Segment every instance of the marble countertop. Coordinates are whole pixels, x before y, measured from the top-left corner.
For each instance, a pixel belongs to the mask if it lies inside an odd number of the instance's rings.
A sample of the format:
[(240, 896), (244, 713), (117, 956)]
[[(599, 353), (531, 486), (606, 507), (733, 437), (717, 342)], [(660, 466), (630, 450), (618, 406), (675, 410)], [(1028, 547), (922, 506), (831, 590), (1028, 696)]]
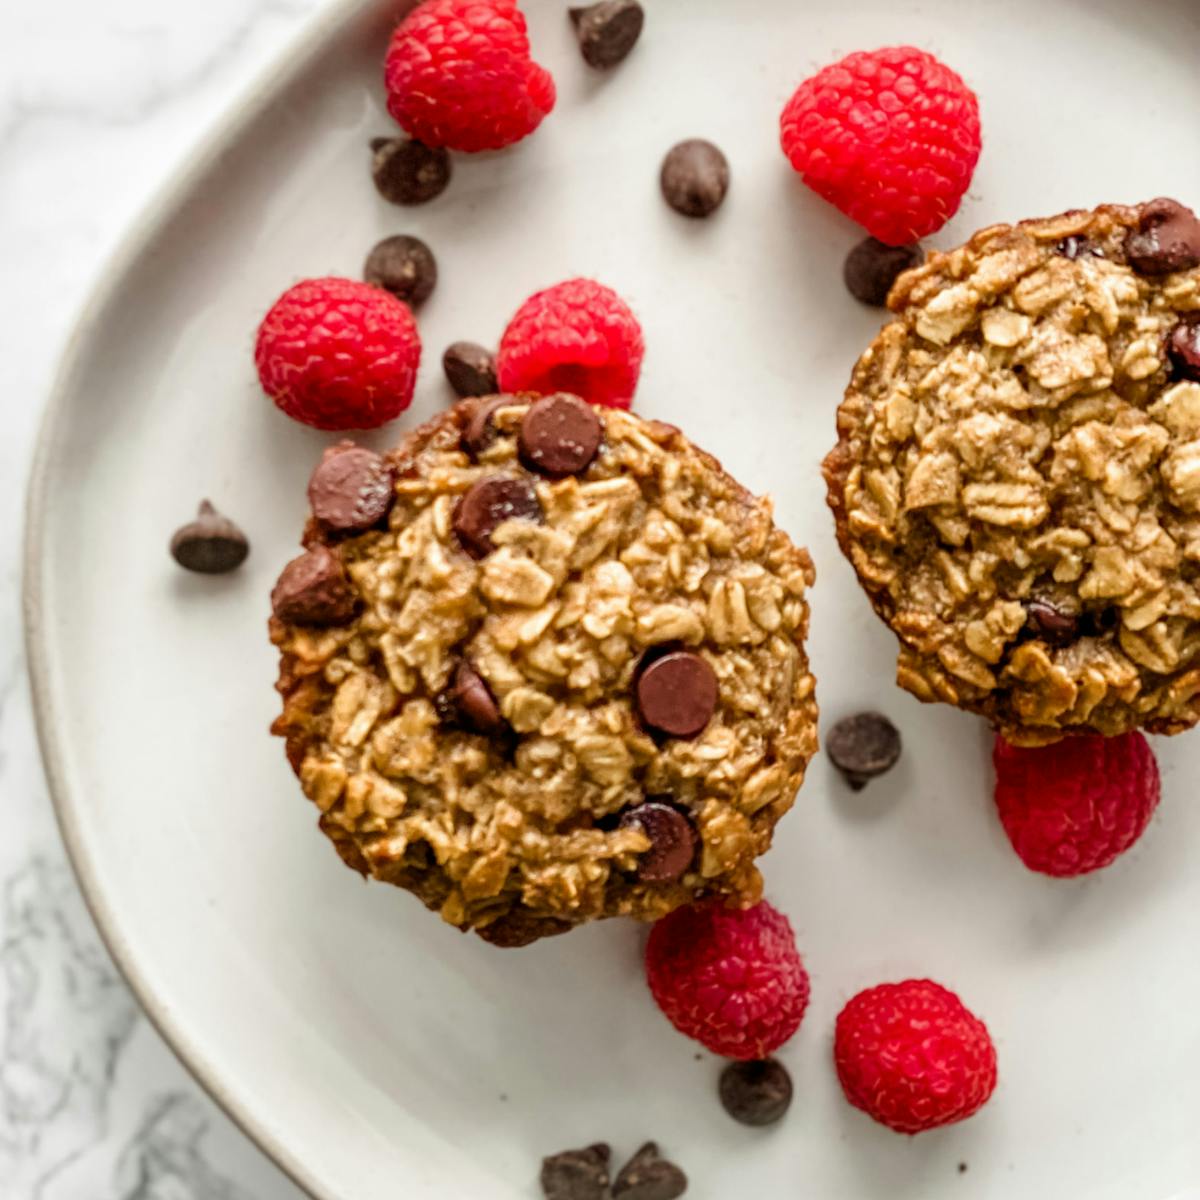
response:
[(150, 1026), (103, 949), (77, 889), (50, 808), (35, 739), (21, 642), (19, 593), (23, 492), (39, 418), (64, 342), (112, 246), (154, 191), (189, 154), (196, 141), (323, 2), (319, 0), (213, 0), (185, 7), (154, 0), (59, 0), (57, 4), (13, 7), (0, 19), (0, 341), (6, 355), (0, 466), (0, 504), (9, 517), (0, 527), (0, 788), (6, 832), (0, 843), (0, 994), (4, 1016), (0, 1061), (0, 1195), (7, 1200), (298, 1200), (300, 1194), (214, 1107)]

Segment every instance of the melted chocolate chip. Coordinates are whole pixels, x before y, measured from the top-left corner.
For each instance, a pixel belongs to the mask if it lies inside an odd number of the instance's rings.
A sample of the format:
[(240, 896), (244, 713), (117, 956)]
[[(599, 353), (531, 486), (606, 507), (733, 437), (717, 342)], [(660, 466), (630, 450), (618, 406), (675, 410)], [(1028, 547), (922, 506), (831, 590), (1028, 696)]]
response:
[(483, 558), (495, 549), (490, 537), (500, 525), (511, 519), (542, 520), (542, 509), (532, 485), (528, 480), (501, 476), (491, 476), (478, 481), (466, 492), (456, 507), (453, 520), (455, 532), (467, 553), (476, 558)]
[(492, 395), (498, 391), (494, 353), (484, 347), (472, 342), (459, 341), (450, 345), (443, 354), (442, 364), (446, 378), (457, 395), (461, 398)]
[(361, 531), (371, 528), (384, 518), (391, 507), (393, 496), (394, 471), (390, 464), (376, 452), (349, 442), (343, 442), (326, 450), (308, 484), (308, 497), (314, 516), (331, 530), (344, 531)]
[(644, 11), (638, 0), (601, 0), (589, 6), (571, 8), (568, 13), (576, 29), (582, 56), (589, 66), (599, 69), (609, 69), (626, 58), (640, 37), (644, 24)]
[(1176, 325), (1169, 335), (1167, 341), (1168, 353), (1175, 377), (1200, 382), (1200, 314), (1193, 314)]
[(889, 719), (877, 712), (863, 712), (842, 719), (835, 724), (826, 739), (826, 748), (831, 760), (853, 790), (859, 791), (871, 780), (890, 770), (900, 758), (902, 744), (899, 732)]
[(687, 1177), (677, 1165), (661, 1156), (657, 1145), (653, 1142), (646, 1142), (622, 1169), (613, 1184), (612, 1193), (613, 1200), (677, 1200), (686, 1192), (688, 1185)]
[(520, 402), (513, 397), (499, 395), (481, 398), (473, 409), (463, 434), (463, 445), (472, 458), (477, 459), (495, 440), (497, 433), (493, 416), (500, 409)]
[(640, 717), (648, 728), (671, 737), (692, 738), (702, 732), (714, 713), (718, 699), (718, 688), (716, 676), (710, 664), (697, 653), (686, 650), (674, 650), (643, 663), (635, 682), (635, 700)]
[(445, 189), (450, 180), (451, 166), (447, 150), (427, 147), (413, 138), (373, 138), (370, 144), (372, 155), (372, 176), (379, 194), (389, 202), (401, 205), (418, 205), (433, 199)]
[(763, 1127), (777, 1123), (787, 1112), (793, 1100), (793, 1082), (787, 1069), (776, 1059), (731, 1062), (722, 1072), (719, 1083), (719, 1094), (722, 1105), (730, 1116), (741, 1124), (753, 1127)]
[(1053, 644), (1064, 644), (1073, 640), (1078, 636), (1080, 623), (1077, 615), (1047, 599), (1035, 598), (1026, 603), (1028, 629), (1035, 635)]
[(1142, 205), (1137, 228), (1128, 234), (1125, 245), (1127, 257), (1134, 268), (1144, 274), (1157, 275), (1190, 269), (1200, 265), (1200, 221), (1192, 210), (1172, 199), (1159, 198)]
[(245, 535), (236, 524), (218, 512), (208, 500), (203, 500), (199, 506), (197, 518), (179, 528), (171, 538), (170, 553), (177, 563), (189, 571), (208, 574), (219, 574), (234, 570), (245, 560), (249, 552), (249, 544)]
[(555, 477), (582, 473), (597, 454), (602, 437), (603, 426), (594, 409), (579, 397), (567, 394), (556, 394), (539, 399), (529, 406), (522, 420), (519, 436), (519, 451), (526, 465), (544, 474)]
[(486, 682), (470, 663), (463, 660), (456, 669), (450, 693), (456, 709), (465, 724), (479, 733), (489, 734), (505, 729), (505, 722)]
[(698, 845), (698, 837), (691, 823), (683, 813), (666, 803), (650, 800), (627, 811), (621, 816), (619, 824), (624, 828), (635, 827), (641, 830), (651, 842), (651, 847), (639, 857), (637, 872), (639, 881), (654, 884), (675, 882), (684, 875), (693, 863)]
[(289, 623), (320, 626), (342, 624), (352, 619), (356, 606), (356, 594), (338, 555), (327, 546), (319, 543), (285, 566), (271, 594), (272, 612), (281, 620)]

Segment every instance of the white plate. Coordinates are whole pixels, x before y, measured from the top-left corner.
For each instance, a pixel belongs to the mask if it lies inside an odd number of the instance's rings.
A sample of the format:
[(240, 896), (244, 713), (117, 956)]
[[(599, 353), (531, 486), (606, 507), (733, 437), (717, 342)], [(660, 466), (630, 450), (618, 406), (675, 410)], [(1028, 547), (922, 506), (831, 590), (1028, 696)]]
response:
[[(1199, 201), (1200, 21), (1194, 0), (863, 0), (843, 2), (652, 0), (643, 44), (606, 78), (581, 66), (560, 0), (527, 0), (535, 47), (560, 82), (559, 107), (535, 137), (511, 153), (458, 162), (452, 188), (433, 205), (404, 212), (381, 203), (368, 181), (366, 139), (388, 130), (378, 76), (392, 5), (363, 1), (337, 7), (313, 28), (144, 221), (87, 311), (52, 401), (32, 489), (27, 587), (30, 654), (52, 788), (80, 876), (114, 953), (156, 1021), (202, 1080), (295, 1179), (327, 1200), (531, 1197), (539, 1155), (605, 1137), (626, 1153), (653, 1135), (692, 1172), (696, 1198), (1162, 1200), (1200, 1181), (1200, 890), (1199, 737), (1158, 743), (1166, 776), (1163, 811), (1137, 850), (1099, 878), (1060, 884), (1027, 874), (1008, 849), (989, 805), (988, 734), (978, 720), (911, 701), (892, 685), (894, 650), (835, 548), (817, 469), (849, 367), (879, 321), (844, 295), (838, 273), (856, 230), (796, 182), (776, 146), (777, 114), (793, 86), (814, 67), (852, 48), (915, 40), (959, 67), (981, 95), (986, 148), (968, 201), (940, 245), (994, 221), (1167, 193)], [(733, 1125), (714, 1100), (715, 1062), (669, 1029), (642, 986), (637, 927), (613, 922), (510, 954), (454, 933), (402, 892), (359, 883), (324, 842), (268, 728), (276, 657), (265, 639), (268, 588), (301, 528), (305, 478), (326, 438), (283, 419), (258, 393), (249, 351), (257, 320), (282, 287), (304, 274), (354, 273), (377, 236), (418, 231), (440, 256), (442, 282), (419, 319), (428, 351), (417, 402), (389, 439), (447, 402), (437, 357), (458, 336), (494, 341), (511, 310), (533, 289), (584, 272), (615, 285), (641, 313), (649, 349), (637, 407), (685, 427), (745, 481), (776, 496), (781, 524), (812, 549), (817, 563), (812, 650), (826, 715), (878, 704), (905, 730), (907, 757), (891, 776), (853, 797), (820, 758), (765, 867), (771, 896), (793, 917), (814, 981), (813, 1007), (786, 1057), (799, 1099), (783, 1127), (757, 1134)], [(977, 1120), (912, 1141), (886, 1132), (843, 1103), (830, 1064), (831, 1022), (845, 998), (866, 984), (917, 974), (945, 981), (988, 1021), (1000, 1048), (1001, 1088)], [(716, 220), (688, 224), (657, 197), (659, 158), (677, 138), (708, 135), (732, 158), (734, 189)], [(242, 572), (215, 580), (185, 576), (167, 558), (167, 537), (205, 495), (245, 524), (254, 549)]]

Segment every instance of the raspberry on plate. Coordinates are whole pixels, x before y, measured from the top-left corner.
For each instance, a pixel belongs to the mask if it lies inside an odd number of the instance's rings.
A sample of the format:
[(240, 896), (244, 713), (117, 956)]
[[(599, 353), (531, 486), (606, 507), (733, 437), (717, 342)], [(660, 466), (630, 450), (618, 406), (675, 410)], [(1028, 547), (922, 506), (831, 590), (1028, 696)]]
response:
[(781, 139), (784, 152), (805, 183), (883, 243), (899, 246), (933, 233), (955, 214), (970, 182), (982, 146), (977, 98), (958, 74), (927, 53), (908, 45), (850, 54), (802, 83), (782, 111)]
[(713, 902), (678, 909), (654, 925), (647, 944), (645, 962), (648, 985), (661, 1010), (679, 1031), (698, 1041), (714, 1053), (737, 1060), (763, 1060), (790, 1039), (801, 1023), (809, 998), (809, 980), (801, 960), (788, 919), (765, 900), (747, 910), (730, 909)]
[(358, 281), (329, 277), (301, 281), (285, 291), (264, 317), (257, 334), (255, 360), (262, 387), (281, 410), (298, 421), (325, 430), (371, 429), (395, 418), (410, 405), (422, 348), (416, 325), (408, 306), (387, 291)]
[(577, 394), (593, 404), (629, 409), (639, 376), (644, 350), (642, 331), (634, 314), (616, 292), (593, 280), (577, 277), (536, 293), (520, 307), (503, 334), (497, 357), (498, 380), (502, 391), (550, 394), (559, 391)]
[(1145, 736), (1134, 731), (1114, 737), (1077, 736), (1043, 747), (1017, 747), (997, 735), (993, 755), (996, 774), (995, 799), (1000, 819), (1014, 849), (1028, 869), (1056, 877), (1075, 877), (1108, 866), (1142, 836), (1159, 802), (1161, 790), (1158, 767)]
[(514, 0), (425, 0), (399, 24), (392, 36), (384, 67), (389, 112), (412, 137), (428, 146), (467, 152), (502, 149), (531, 134), (555, 105), (556, 91), (552, 75), (532, 60), (525, 19)]
[(880, 985), (859, 993), (846, 1004), (836, 1021), (834, 1055), (838, 1077), (849, 1103), (899, 1133), (913, 1134), (969, 1118), (990, 1098), (997, 1081), (996, 1053), (985, 1025), (964, 1006), (956, 994), (929, 980), (909, 980), (901, 983)]

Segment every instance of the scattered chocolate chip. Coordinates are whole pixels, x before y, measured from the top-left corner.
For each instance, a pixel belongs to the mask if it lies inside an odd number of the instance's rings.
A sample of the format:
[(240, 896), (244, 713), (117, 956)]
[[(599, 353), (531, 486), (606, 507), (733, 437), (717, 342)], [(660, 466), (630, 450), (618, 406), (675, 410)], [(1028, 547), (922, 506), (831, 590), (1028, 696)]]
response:
[(711, 142), (701, 139), (689, 139), (675, 145), (664, 158), (660, 174), (660, 185), (663, 196), (669, 206), (682, 215), (695, 218), (703, 218), (712, 214), (724, 201), (730, 182), (730, 171), (727, 159), (721, 150)]
[(559, 476), (582, 473), (598, 453), (603, 427), (594, 409), (579, 397), (563, 393), (541, 398), (530, 405), (523, 417), (519, 435), (519, 451), (526, 465), (546, 475)]
[(430, 248), (418, 238), (408, 235), (393, 235), (378, 242), (367, 257), (363, 273), (366, 282), (389, 291), (414, 308), (427, 299), (436, 286), (438, 275), (436, 260)]
[(897, 278), (905, 271), (920, 264), (924, 258), (924, 253), (918, 244), (891, 246), (868, 236), (851, 250), (844, 261), (843, 278), (848, 291), (862, 303), (876, 307), (885, 307), (889, 293)]
[(714, 714), (718, 698), (718, 688), (716, 676), (710, 664), (697, 653), (686, 650), (673, 650), (642, 666), (635, 680), (635, 695), (638, 711), (644, 724), (654, 730), (672, 737), (689, 738), (699, 735)]
[(1136, 270), (1144, 274), (1158, 275), (1189, 269), (1200, 265), (1200, 221), (1192, 210), (1169, 198), (1158, 198), (1141, 206), (1137, 228), (1127, 235), (1125, 249), (1130, 262)]
[(356, 606), (356, 594), (339, 557), (327, 545), (317, 544), (285, 566), (271, 594), (272, 612), (281, 620), (289, 623), (313, 625), (337, 625), (351, 620)]
[(452, 388), (460, 398), (490, 395), (498, 391), (494, 353), (479, 345), (465, 340), (451, 344), (444, 352), (442, 362), (445, 375)]
[(245, 560), (249, 552), (249, 542), (238, 526), (218, 512), (208, 500), (203, 500), (199, 506), (197, 518), (179, 528), (173, 535), (170, 542), (170, 553), (177, 563), (189, 571), (208, 574), (219, 574), (234, 570)]
[(497, 432), (493, 418), (498, 409), (521, 402), (511, 396), (498, 395), (481, 398), (472, 411), (463, 434), (463, 446), (474, 460), (496, 440)]
[(612, 1191), (613, 1200), (676, 1200), (686, 1192), (688, 1184), (687, 1176), (677, 1165), (661, 1156), (657, 1145), (653, 1142), (646, 1142), (621, 1170), (613, 1184)]
[(1200, 382), (1200, 315), (1193, 314), (1175, 326), (1168, 338), (1168, 352), (1176, 377)]
[(498, 476), (491, 476), (478, 481), (467, 491), (457, 505), (453, 520), (455, 531), (466, 552), (476, 558), (483, 558), (494, 549), (490, 536), (503, 522), (514, 519), (542, 520), (542, 510), (533, 487), (528, 480)]
[(1079, 619), (1077, 615), (1044, 598), (1033, 598), (1026, 605), (1028, 627), (1031, 632), (1049, 642), (1056, 644), (1064, 644), (1075, 639), (1079, 631)]
[(633, 49), (641, 34), (644, 24), (644, 11), (638, 0), (602, 0), (589, 6), (571, 8), (568, 13), (575, 26), (583, 59), (591, 66), (598, 69), (608, 69), (623, 61)]
[(546, 1200), (608, 1200), (610, 1149), (608, 1145), (600, 1143), (582, 1149), (565, 1151), (543, 1159), (540, 1178), (543, 1194)]
[(826, 748), (832, 761), (854, 791), (861, 790), (869, 780), (885, 773), (895, 765), (901, 755), (901, 739), (898, 730), (885, 716), (876, 712), (863, 712), (842, 719), (834, 725), (826, 740)]
[(736, 1121), (746, 1126), (759, 1127), (775, 1124), (787, 1113), (793, 1098), (793, 1084), (788, 1070), (777, 1059), (732, 1062), (723, 1070), (719, 1082), (719, 1096), (724, 1109)]
[(621, 816), (619, 824), (623, 828), (638, 827), (651, 842), (650, 848), (639, 857), (637, 872), (639, 881), (653, 884), (675, 882), (684, 875), (693, 863), (698, 845), (698, 837), (691, 823), (683, 813), (666, 803), (650, 800), (630, 809)]
[(449, 183), (451, 172), (450, 158), (445, 149), (428, 147), (414, 139), (404, 137), (372, 139), (370, 146), (372, 153), (372, 175), (380, 195), (389, 202), (401, 205), (418, 205), (431, 200), (440, 194)]
[(1087, 237), (1072, 234), (1059, 241), (1055, 246), (1055, 252), (1070, 260), (1076, 260), (1082, 257), (1105, 257), (1104, 249)]
[(502, 730), (505, 725), (499, 709), (486, 682), (474, 667), (464, 659), (456, 668), (451, 693), (456, 709), (466, 724), (479, 733), (488, 734)]
[(385, 517), (392, 504), (394, 475), (393, 468), (382, 456), (371, 450), (347, 441), (328, 448), (311, 476), (308, 488), (308, 497), (314, 516), (332, 531), (361, 531), (371, 528)]

